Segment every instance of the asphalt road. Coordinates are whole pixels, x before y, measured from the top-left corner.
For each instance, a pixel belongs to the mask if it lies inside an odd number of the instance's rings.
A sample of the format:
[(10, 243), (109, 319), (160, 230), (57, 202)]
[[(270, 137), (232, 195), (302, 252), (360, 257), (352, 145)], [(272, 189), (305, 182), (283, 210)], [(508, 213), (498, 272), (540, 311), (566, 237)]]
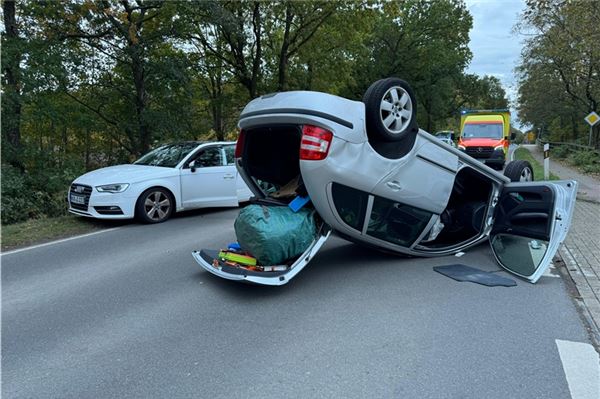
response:
[(561, 278), (546, 275), (535, 286), (517, 279), (517, 287), (491, 287), (457, 282), (432, 271), (432, 266), (462, 263), (490, 271), (498, 270), (487, 245), (473, 249), (461, 258), (410, 259), (381, 254), (333, 237), (308, 267), (291, 282), (283, 287), (250, 286), (221, 280), (198, 267), (189, 253), (195, 248), (219, 248), (234, 239), (233, 222), (238, 210), (210, 210), (185, 215), (160, 225), (127, 225), (113, 231), (2, 256), (2, 398), (148, 398), (180, 397), (201, 398), (363, 397), (445, 398), (567, 398), (570, 394), (556, 340), (589, 343), (584, 327)]

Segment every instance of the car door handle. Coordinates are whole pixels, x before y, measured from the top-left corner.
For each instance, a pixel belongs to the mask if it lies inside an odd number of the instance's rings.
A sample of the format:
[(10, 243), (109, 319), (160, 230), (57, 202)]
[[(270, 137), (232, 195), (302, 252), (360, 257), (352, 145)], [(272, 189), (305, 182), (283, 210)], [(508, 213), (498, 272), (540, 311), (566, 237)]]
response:
[(391, 189), (395, 191), (397, 191), (401, 189), (402, 188), (398, 181), (391, 181), (389, 182), (387, 182), (386, 185)]
[(227, 174), (222, 178), (227, 179), (233, 179), (236, 177), (232, 174)]

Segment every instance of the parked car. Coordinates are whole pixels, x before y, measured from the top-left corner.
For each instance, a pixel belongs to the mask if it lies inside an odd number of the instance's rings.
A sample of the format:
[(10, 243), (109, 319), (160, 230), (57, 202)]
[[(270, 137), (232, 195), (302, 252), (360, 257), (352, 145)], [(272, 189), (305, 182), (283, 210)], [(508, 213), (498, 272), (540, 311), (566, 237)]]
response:
[(241, 202), (248, 200), (252, 194), (248, 187), (238, 173), (234, 163), (235, 142), (197, 142), (193, 141), (169, 144), (161, 146), (145, 155), (132, 164), (112, 166), (89, 172), (75, 179), (70, 188), (68, 196), (69, 211), (77, 215), (105, 219), (126, 219), (137, 217), (140, 221), (148, 223), (158, 223), (167, 220), (174, 212), (196, 208), (236, 206)]
[(454, 141), (454, 132), (452, 131), (441, 131), (434, 134), (439, 140), (453, 147), (457, 147)]
[(464, 153), (439, 141), (436, 137), (418, 128), (416, 121), (416, 99), (410, 86), (404, 80), (390, 78), (377, 81), (366, 91), (362, 103), (323, 93), (303, 91), (269, 94), (253, 100), (242, 111), (239, 121), (241, 131), (235, 153), (238, 170), (261, 204), (283, 203), (272, 196), (268, 186), (282, 187), (299, 176), (318, 216), (318, 232), (304, 253), (279, 267), (271, 267), (258, 271), (221, 262), (216, 251), (202, 250), (192, 252), (195, 260), (206, 270), (222, 278), (271, 285), (285, 284), (307, 266), (334, 229), (341, 238), (388, 252), (425, 257), (451, 255), (488, 240), (498, 263), (508, 271), (533, 283), (543, 274), (568, 231), (574, 206), (577, 185), (576, 181), (532, 182), (532, 174), (523, 174), (532, 167), (525, 161), (516, 161), (510, 164), (503, 175)]

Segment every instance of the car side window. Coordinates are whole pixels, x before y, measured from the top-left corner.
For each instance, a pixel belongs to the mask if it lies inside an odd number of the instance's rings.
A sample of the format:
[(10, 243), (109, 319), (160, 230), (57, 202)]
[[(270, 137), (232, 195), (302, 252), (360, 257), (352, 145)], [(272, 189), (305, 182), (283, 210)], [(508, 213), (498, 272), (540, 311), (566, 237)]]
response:
[(234, 165), (235, 163), (235, 145), (228, 145), (224, 147), (224, 148), (226, 159), (227, 166), (228, 165)]
[(368, 224), (367, 235), (405, 247), (412, 245), (419, 237), (427, 225), (433, 213), (404, 204), (380, 197), (374, 197), (373, 205)]
[(368, 199), (368, 193), (354, 189), (337, 183), (332, 183), (332, 195), (334, 204), (337, 212), (346, 225), (356, 230), (362, 231)]
[(223, 162), (221, 149), (217, 147), (209, 148), (200, 151), (194, 158), (195, 163), (195, 167), (200, 168), (208, 167), (223, 166)]

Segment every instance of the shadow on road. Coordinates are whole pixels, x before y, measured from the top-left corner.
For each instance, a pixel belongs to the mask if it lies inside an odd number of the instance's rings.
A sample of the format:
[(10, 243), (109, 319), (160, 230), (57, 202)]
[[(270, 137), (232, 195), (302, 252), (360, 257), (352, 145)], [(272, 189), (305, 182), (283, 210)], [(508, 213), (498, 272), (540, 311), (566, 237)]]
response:
[(416, 259), (392, 254), (388, 254), (356, 244), (341, 241), (341, 245), (323, 248), (307, 267), (302, 271), (290, 282), (282, 286), (266, 286), (234, 281), (223, 279), (201, 270), (194, 274), (193, 278), (204, 284), (208, 284), (216, 289), (237, 299), (247, 300), (274, 297), (299, 290), (303, 290), (307, 284), (318, 283), (325, 281), (331, 281), (332, 277), (341, 272), (347, 272), (354, 273), (355, 270), (367, 267), (385, 269), (381, 263), (387, 263), (396, 261), (403, 262)]

